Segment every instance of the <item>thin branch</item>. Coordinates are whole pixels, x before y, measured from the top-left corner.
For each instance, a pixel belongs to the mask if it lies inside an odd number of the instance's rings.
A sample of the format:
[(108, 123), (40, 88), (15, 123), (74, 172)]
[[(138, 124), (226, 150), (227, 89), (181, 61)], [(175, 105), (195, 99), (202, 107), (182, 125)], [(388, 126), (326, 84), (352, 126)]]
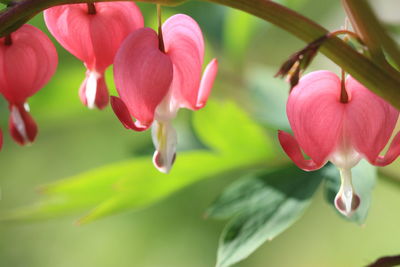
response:
[(400, 255), (395, 255), (397, 256), (388, 256), (380, 258), (373, 263), (367, 266), (368, 267), (386, 267), (399, 266), (400, 264)]
[(367, 1), (353, 0), (342, 0), (342, 3), (356, 31), (361, 37), (371, 51), (377, 58), (378, 61), (385, 61), (385, 57), (382, 50), (382, 46), (387, 53), (393, 60), (397, 68), (400, 68), (400, 49), (396, 42), (393, 40), (375, 14)]
[[(323, 44), (320, 51), (360, 82), (375, 93), (384, 98), (394, 106), (400, 109), (400, 93), (398, 88), (400, 88), (400, 77), (399, 73), (389, 72), (381, 66), (370, 60), (356, 51), (339, 38), (335, 37), (328, 40)], [(294, 35), (308, 43), (312, 42), (329, 33), (326, 29), (301, 15), (287, 8), (272, 1), (262, 0), (207, 0), (205, 1), (217, 3), (239, 9), (270, 22)]]

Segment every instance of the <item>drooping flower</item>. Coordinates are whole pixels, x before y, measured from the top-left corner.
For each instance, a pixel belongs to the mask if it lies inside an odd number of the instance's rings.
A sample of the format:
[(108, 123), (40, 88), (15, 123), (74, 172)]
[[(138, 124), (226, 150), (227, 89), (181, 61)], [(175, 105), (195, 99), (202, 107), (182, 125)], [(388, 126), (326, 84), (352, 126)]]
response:
[(144, 25), (142, 14), (134, 2), (100, 2), (102, 3), (80, 4), (72, 4), (53, 7), (45, 10), (44, 16), (47, 27), (52, 34), (63, 47), (83, 62), (87, 68), (86, 77), (80, 88), (79, 93), (82, 103), (91, 108), (97, 107), (101, 109), (108, 105), (109, 97), (108, 91), (104, 77), (104, 72), (113, 62), (116, 53), (122, 42), (130, 33)]
[(10, 134), (16, 142), (22, 145), (33, 142), (37, 134), (37, 125), (29, 113), (29, 107), (26, 101), (46, 84), (56, 71), (58, 60), (56, 49), (48, 37), (41, 31), (33, 26), (26, 24), (10, 35), (0, 39), (0, 91), (9, 103), (10, 114), (9, 123)]
[[(379, 155), (390, 139), (399, 115), (398, 111), (382, 99), (374, 94), (350, 76), (342, 83), (338, 76), (328, 71), (317, 71), (304, 76), (290, 94), (287, 103), (287, 115), (295, 137), (280, 130), (278, 136), (283, 149), (299, 168), (308, 171), (317, 170), (330, 161), (340, 170), (342, 184), (335, 198), (335, 207), (346, 216), (350, 216), (359, 206), (360, 200), (354, 191), (351, 179), (351, 170), (363, 157), (375, 166), (384, 166), (394, 161), (400, 153), (400, 134), (396, 135), (385, 155)], [(311, 158), (305, 159), (301, 150)]]
[[(175, 159), (177, 139), (175, 131), (171, 123), (180, 108), (187, 108), (193, 110), (197, 110), (205, 106), (217, 72), (218, 64), (216, 59), (212, 60), (205, 69), (203, 76), (202, 69), (204, 54), (204, 42), (202, 33), (198, 25), (190, 16), (179, 14), (169, 18), (162, 26), (162, 36), (157, 34), (154, 30), (147, 28), (140, 29), (128, 36), (117, 53), (114, 64), (114, 75), (117, 88), (120, 97), (111, 97), (111, 103), (115, 113), (126, 128), (138, 131), (145, 130), (152, 126), (153, 143), (156, 149), (153, 159), (154, 165), (162, 172), (168, 173)], [(134, 123), (132, 116), (136, 119)]]

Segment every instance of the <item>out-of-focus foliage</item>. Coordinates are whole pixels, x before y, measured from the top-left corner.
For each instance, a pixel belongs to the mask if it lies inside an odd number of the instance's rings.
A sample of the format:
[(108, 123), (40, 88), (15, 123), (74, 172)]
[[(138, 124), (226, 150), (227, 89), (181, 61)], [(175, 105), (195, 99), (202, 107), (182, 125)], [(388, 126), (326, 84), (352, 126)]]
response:
[(228, 9), (224, 23), (223, 38), (224, 48), (224, 54), (231, 59), (241, 61), (238, 63), (244, 64), (245, 58), (245, 53), (248, 52), (247, 48), (249, 44), (253, 39), (257, 24), (258, 19), (242, 11), (237, 10), (233, 9)]
[(250, 108), (256, 119), (261, 122), (270, 127), (288, 131), (290, 128), (289, 122), (286, 115), (286, 103), (289, 92), (288, 85), (284, 80), (278, 79), (273, 77), (275, 71), (267, 68), (255, 67), (247, 70), (246, 83), (249, 90), (250, 99), (253, 104)]
[(47, 197), (32, 206), (18, 209), (6, 215), (4, 219), (38, 219), (58, 216), (88, 209), (93, 209), (78, 222), (86, 223), (113, 213), (129, 209), (136, 209), (150, 204), (174, 192), (183, 187), (202, 179), (218, 175), (224, 172), (246, 170), (255, 166), (265, 164), (274, 157), (272, 140), (265, 135), (264, 131), (239, 108), (231, 102), (224, 103), (212, 102), (202, 111), (197, 112), (194, 116), (194, 126), (200, 138), (210, 149), (179, 153), (174, 167), (169, 175), (162, 174), (153, 167), (151, 157), (141, 157), (120, 163), (113, 164), (66, 179), (44, 187), (40, 190)]

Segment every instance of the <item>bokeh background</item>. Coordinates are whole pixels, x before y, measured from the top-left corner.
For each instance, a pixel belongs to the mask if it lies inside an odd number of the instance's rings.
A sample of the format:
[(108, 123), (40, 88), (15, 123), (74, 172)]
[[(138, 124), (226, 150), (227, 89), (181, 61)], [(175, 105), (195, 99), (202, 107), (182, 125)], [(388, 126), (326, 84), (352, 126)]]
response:
[[(78, 216), (63, 217), (58, 219), (25, 223), (0, 223), (0, 267), (110, 267), (207, 267), (214, 266), (219, 236), (225, 222), (203, 219), (204, 210), (228, 184), (236, 179), (235, 175), (226, 176), (205, 180), (188, 187), (162, 201), (142, 210), (120, 214), (83, 226), (73, 225)], [(142, 155), (151, 155), (153, 149), (149, 133), (134, 133), (123, 128), (109, 107), (103, 111), (88, 111), (79, 101), (77, 91), (84, 77), (84, 66), (57, 44), (59, 55), (59, 67), (51, 82), (29, 101), (33, 115), (41, 129), (35, 144), (29, 147), (20, 147), (11, 141), (7, 133), (8, 110), (4, 99), (0, 100), (0, 123), (5, 135), (5, 144), (0, 156), (1, 213), (34, 201), (38, 198), (37, 186), (56, 181), (97, 167)], [(203, 30), (207, 43), (207, 58), (218, 57), (220, 64), (220, 71), (211, 98), (234, 100), (241, 106), (273, 136), (280, 126), (285, 127), (284, 104), (288, 89), (286, 82), (271, 78), (282, 62), (292, 53), (304, 46), (302, 42), (270, 24), (217, 5), (203, 2), (190, 2), (178, 7), (164, 9), (164, 18), (173, 13), (186, 13), (196, 19)], [(394, 181), (400, 174), (397, 166), (391, 166), (392, 181), (380, 178), (373, 193), (373, 200), (368, 219), (363, 227), (342, 220), (325, 201), (321, 190), (316, 195), (311, 207), (302, 218), (289, 229), (271, 242), (266, 243), (248, 259), (236, 265), (241, 267), (290, 266), (350, 266), (363, 266), (384, 255), (400, 254), (400, 183)], [(283, 4), (288, 5), (332, 30), (338, 29), (344, 25), (345, 16), (337, 0), (281, 0)], [(388, 24), (394, 35), (400, 28), (400, 4), (397, 0), (371, 1), (380, 16)], [(176, 124), (179, 129), (180, 150), (187, 150), (194, 146), (189, 133), (190, 112), (182, 111)], [(154, 5), (139, 3), (147, 25), (153, 27), (156, 22)], [(315, 60), (310, 69), (329, 69), (338, 73), (338, 68), (321, 55)], [(41, 13), (29, 22), (47, 33)], [(112, 77), (110, 69), (107, 78), (113, 95)]]

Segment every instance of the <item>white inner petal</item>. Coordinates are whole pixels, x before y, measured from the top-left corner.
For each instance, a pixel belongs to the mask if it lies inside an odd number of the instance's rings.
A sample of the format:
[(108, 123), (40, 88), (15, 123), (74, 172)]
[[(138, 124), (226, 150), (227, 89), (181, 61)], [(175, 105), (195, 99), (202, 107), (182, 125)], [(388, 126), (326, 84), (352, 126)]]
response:
[(351, 170), (354, 166), (358, 164), (362, 157), (355, 149), (349, 146), (342, 146), (331, 155), (329, 160), (339, 169), (341, 178), (341, 185), (339, 190), (335, 198), (335, 203), (336, 207), (340, 212), (346, 216), (351, 216), (355, 210), (358, 206), (357, 201), (359, 204), (359, 199), (355, 192), (352, 182), (352, 177)]
[(340, 169), (341, 181), (341, 187), (338, 193), (338, 196), (341, 196), (343, 203), (344, 201), (345, 207), (345, 213), (348, 215), (352, 213), (352, 200), (353, 202), (354, 189), (352, 184), (352, 180), (351, 169)]
[(28, 103), (26, 103), (28, 102), (24, 103), (24, 109), (28, 112), (30, 112), (30, 107)]
[(26, 127), (22, 117), (17, 107), (12, 105), (11, 112), (12, 119), (16, 128), (18, 132), (24, 140), (25, 142), (29, 142), (29, 140), (27, 134)]
[(168, 173), (170, 170), (173, 164), (176, 152), (177, 140), (177, 135), (175, 130), (169, 121), (165, 122), (154, 121), (152, 128), (152, 138), (156, 151), (154, 155), (154, 160), (158, 157), (158, 163), (162, 162), (162, 165), (158, 164), (154, 162), (156, 166), (161, 172)]
[(86, 86), (85, 97), (86, 95), (87, 106), (91, 109), (93, 109), (95, 107), (95, 103), (97, 91), (97, 86), (98, 82), (96, 81), (100, 78), (100, 74), (95, 71), (91, 71), (87, 80)]
[(168, 122), (175, 118), (179, 109), (179, 107), (174, 99), (173, 99), (172, 95), (172, 91), (171, 89), (167, 95), (166, 95), (162, 101), (157, 107), (155, 113), (155, 120), (162, 122), (164, 122), (162, 121)]

